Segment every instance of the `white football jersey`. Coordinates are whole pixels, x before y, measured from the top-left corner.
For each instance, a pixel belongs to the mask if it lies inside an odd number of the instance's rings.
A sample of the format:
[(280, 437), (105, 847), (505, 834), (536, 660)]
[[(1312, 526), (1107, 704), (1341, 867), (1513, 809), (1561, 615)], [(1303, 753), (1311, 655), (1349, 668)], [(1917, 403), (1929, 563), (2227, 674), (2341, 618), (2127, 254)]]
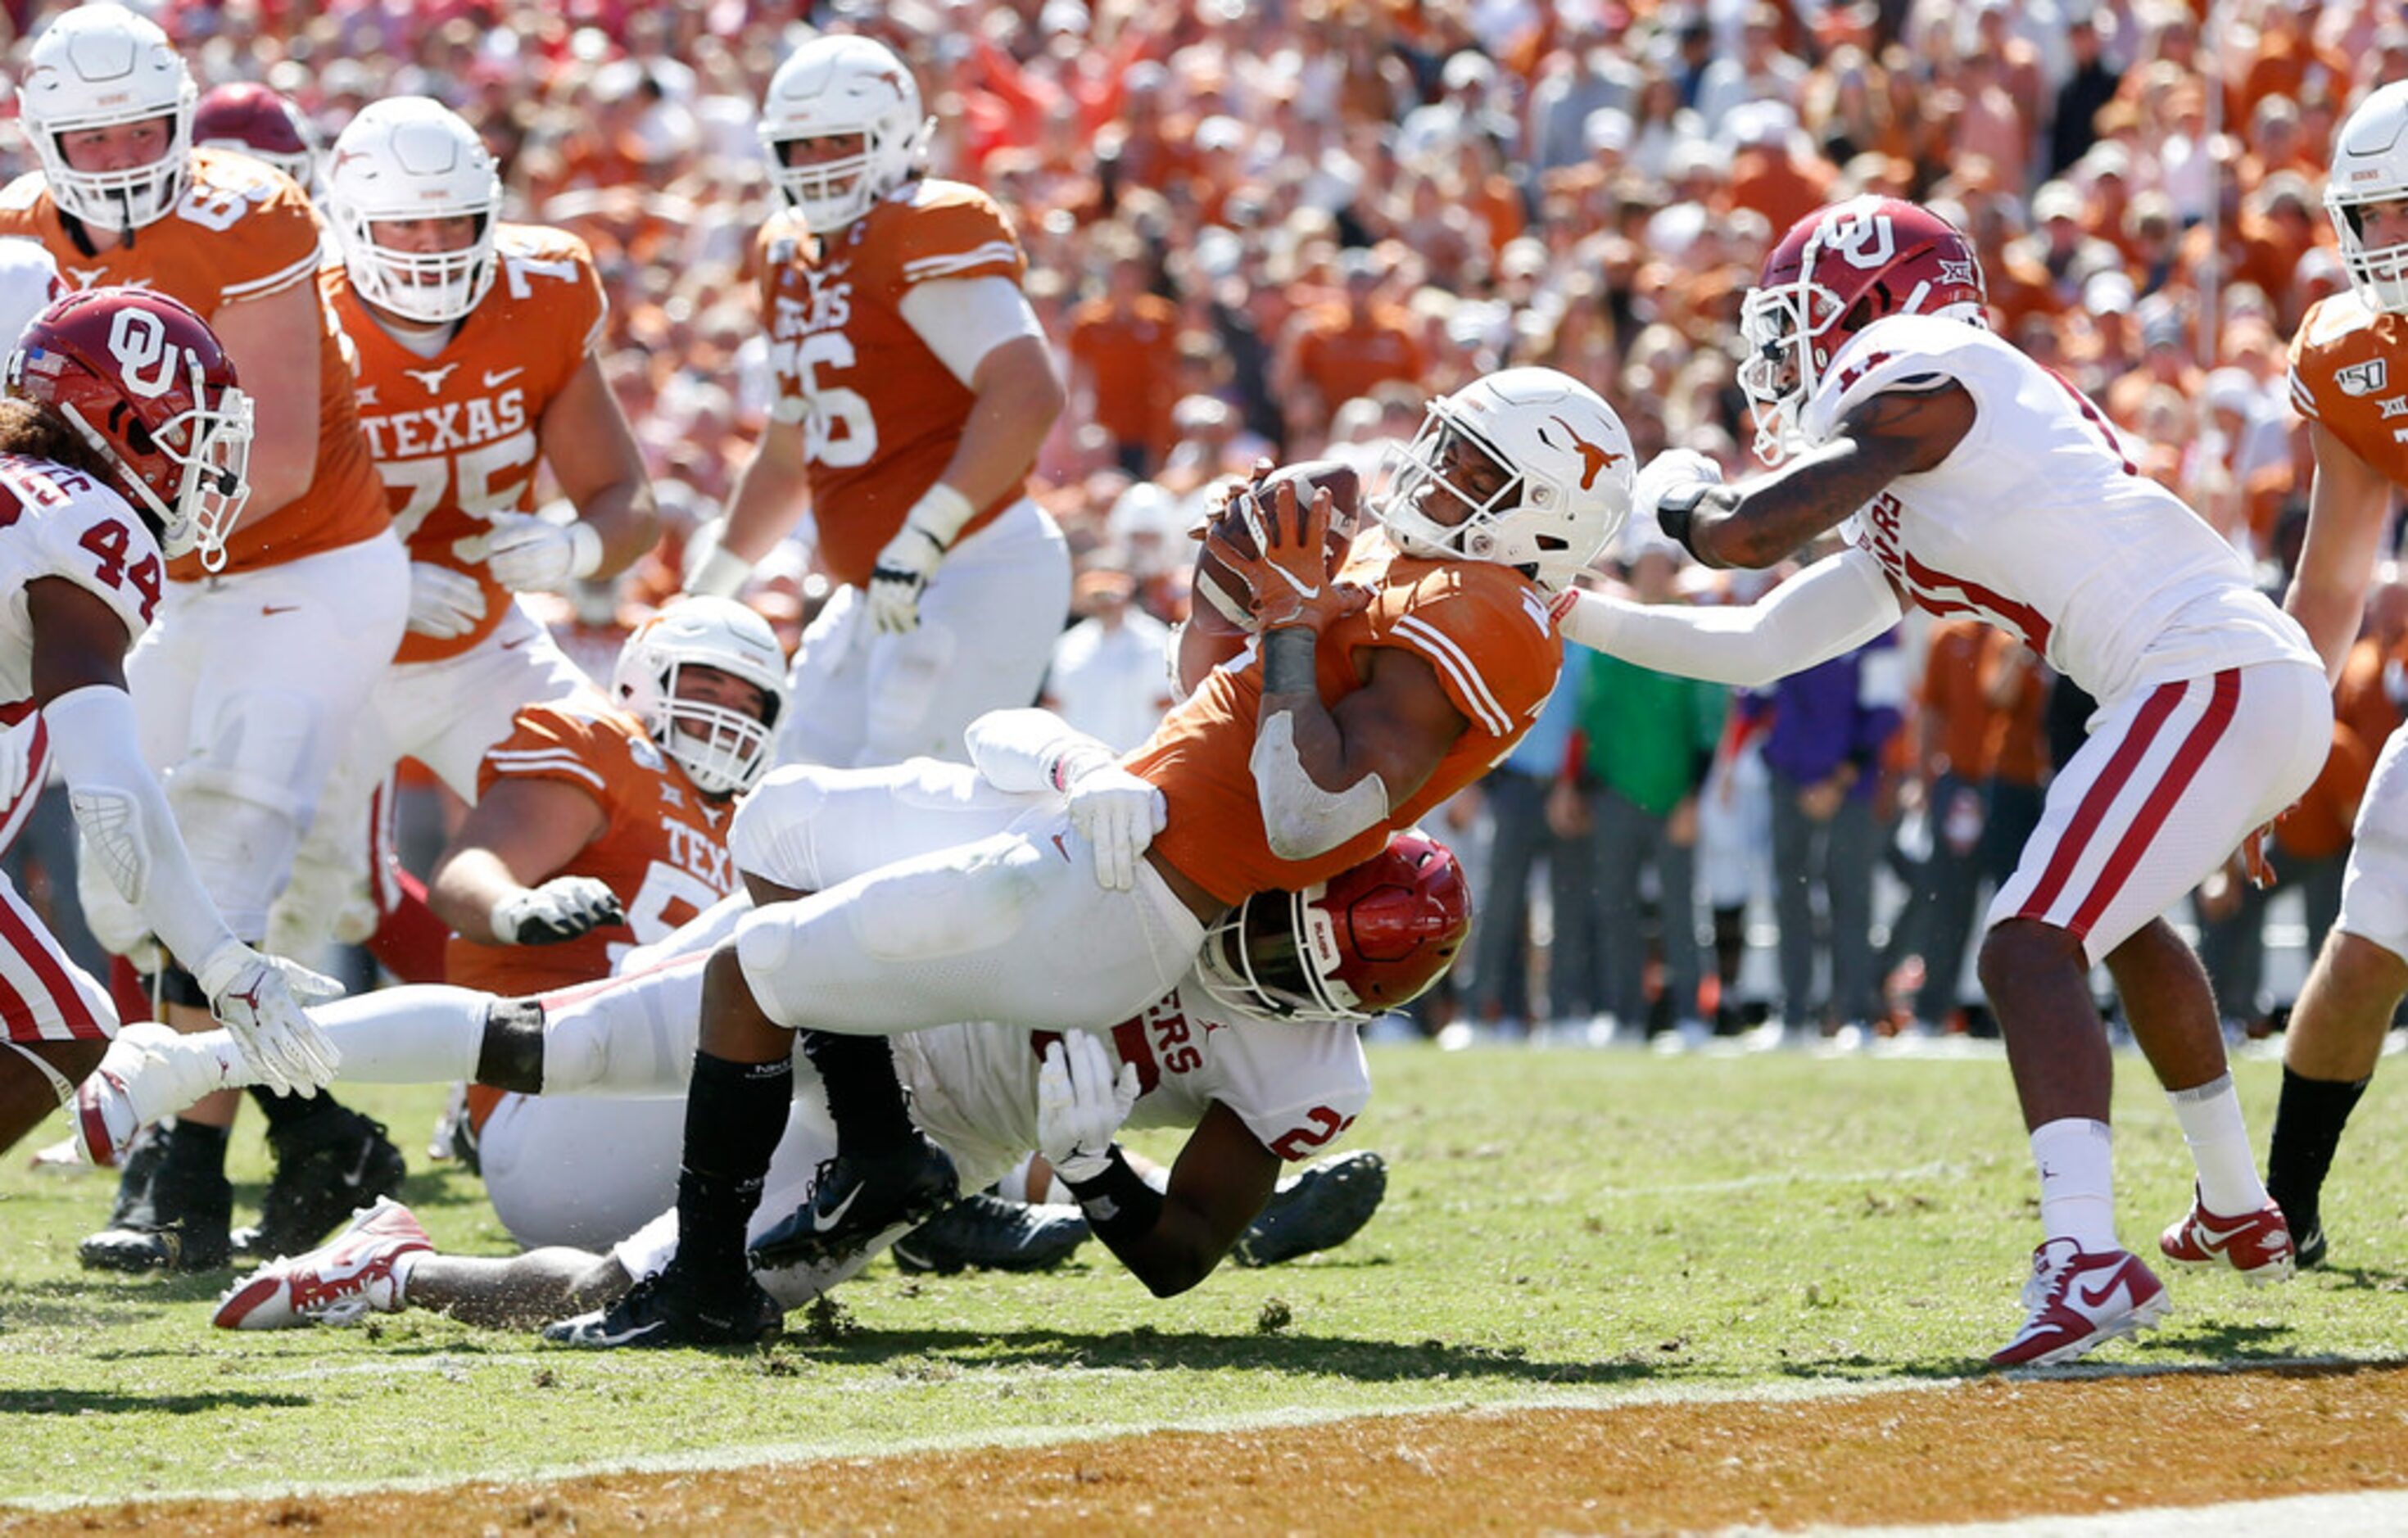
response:
[(138, 638), (151, 620), (162, 592), (165, 566), (152, 535), (122, 496), (83, 473), (46, 461), (0, 453), (0, 719), (18, 720), (30, 707), (33, 633), (24, 589), (38, 578), (54, 577), (67, 580), (103, 598), (126, 625), (130, 639)]
[(1799, 419), (1810, 444), (1828, 442), (1848, 412), (1877, 393), (1955, 381), (1972, 396), (1978, 414), (1966, 438), (1935, 469), (1900, 477), (1842, 526), (1843, 538), (1870, 553), (1917, 604), (1937, 615), (1971, 613), (2008, 629), (2106, 706), (2139, 687), (2271, 660), (2316, 660), (2300, 627), (2255, 589), (2247, 563), (2189, 507), (2130, 463), (2106, 417), (2070, 383), (1986, 330), (1956, 320), (1908, 315), (1875, 322), (1843, 346)]
[[(1194, 1127), (1215, 1100), (1231, 1110), (1266, 1146), (1285, 1160), (1305, 1160), (1351, 1125), (1370, 1098), (1369, 1074), (1355, 1025), (1340, 1022), (1297, 1023), (1246, 1017), (1213, 1001), (1192, 972), (1171, 995), (1105, 1034), (1117, 1060), (1138, 1066), (1140, 1094), (1125, 1124), (1132, 1129)], [(912, 1093), (912, 1116), (964, 1166), (1005, 1170), (1037, 1143), (1037, 1083), (1041, 1053), (1051, 1035), (983, 1023), (942, 1028), (892, 1038), (897, 1072)]]

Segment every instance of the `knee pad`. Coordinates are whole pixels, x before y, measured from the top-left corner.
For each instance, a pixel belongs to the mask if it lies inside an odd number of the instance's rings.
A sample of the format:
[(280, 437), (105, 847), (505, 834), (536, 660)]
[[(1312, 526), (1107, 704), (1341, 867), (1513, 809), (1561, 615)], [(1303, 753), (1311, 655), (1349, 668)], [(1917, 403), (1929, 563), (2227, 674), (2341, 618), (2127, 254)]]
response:
[(698, 1033), (702, 963), (665, 969), (543, 1008), (539, 1020), (542, 1034), (541, 1087), (545, 1095), (673, 1093), (682, 1088), (690, 1076)]
[(777, 769), (739, 803), (726, 837), (730, 857), (739, 870), (796, 890), (812, 891), (820, 889), (811, 829), (825, 802), (824, 770), (815, 766), (796, 765)]

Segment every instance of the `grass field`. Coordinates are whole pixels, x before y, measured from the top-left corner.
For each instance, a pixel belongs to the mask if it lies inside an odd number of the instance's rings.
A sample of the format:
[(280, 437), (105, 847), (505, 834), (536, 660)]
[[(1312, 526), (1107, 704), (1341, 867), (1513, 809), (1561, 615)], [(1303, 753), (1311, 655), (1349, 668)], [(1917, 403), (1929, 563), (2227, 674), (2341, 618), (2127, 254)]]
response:
[[(2037, 1230), (2029, 1167), (2002, 1062), (1771, 1056), (1665, 1059), (1632, 1052), (1374, 1049), (1375, 1100), (1347, 1144), (1380, 1148), (1391, 1164), (1387, 1205), (1346, 1250), (1266, 1272), (1224, 1271), (1183, 1298), (1157, 1302), (1093, 1243), (1061, 1272), (1037, 1277), (907, 1278), (882, 1262), (766, 1353), (583, 1356), (413, 1313), (359, 1330), (238, 1336), (208, 1329), (208, 1303), (227, 1277), (129, 1279), (80, 1272), (74, 1244), (106, 1213), (109, 1177), (31, 1171), (20, 1148), (0, 1179), (0, 1501), (63, 1502), (538, 1476), (562, 1471), (1020, 1444), (1419, 1409), (1592, 1404), (1667, 1395), (1741, 1398), (1966, 1375), (2020, 1322), (2015, 1297)], [(2142, 1365), (2400, 1360), (2408, 1272), (2408, 1168), (2401, 1123), (2408, 1073), (2393, 1066), (2361, 1105), (2327, 1206), (2334, 1264), (2286, 1287), (2252, 1293), (2229, 1275), (2171, 1278), (2179, 1309), (2164, 1330), (2094, 1359)], [(2124, 1240), (2140, 1250), (2188, 1201), (2188, 1162), (2166, 1102), (2130, 1056), (2119, 1057), (2117, 1168)], [(365, 1088), (352, 1099), (390, 1123), (414, 1162), (407, 1198), (445, 1249), (498, 1254), (508, 1246), (473, 1178), (417, 1156), (440, 1092)], [(2262, 1149), (2279, 1070), (2258, 1060), (2237, 1067), (2254, 1134)], [(237, 1222), (256, 1203), (265, 1158), (255, 1129), (236, 1137)]]

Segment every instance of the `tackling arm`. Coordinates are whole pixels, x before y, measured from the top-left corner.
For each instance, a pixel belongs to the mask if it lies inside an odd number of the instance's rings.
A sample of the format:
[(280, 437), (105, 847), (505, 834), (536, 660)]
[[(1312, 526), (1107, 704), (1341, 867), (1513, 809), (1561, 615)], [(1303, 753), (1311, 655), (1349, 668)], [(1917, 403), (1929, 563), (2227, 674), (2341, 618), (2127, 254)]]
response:
[(2357, 636), (2387, 522), (2391, 482), (2318, 423), (2310, 423), (2315, 458), (2308, 526), (2300, 561), (2284, 605), (2306, 630), (2325, 664), (2329, 682), (2336, 681)]
[(1834, 554), (1783, 582), (1750, 606), (1704, 608), (1641, 604), (1585, 590), (1558, 602), (1560, 629), (1567, 640), (1655, 670), (1742, 687), (1758, 687), (1840, 655), (1878, 636), (1899, 621), (1902, 611), (1896, 589), (1870, 554), (1852, 549)]
[(1762, 568), (1771, 566), (1845, 520), (1896, 479), (1940, 465), (1971, 429), (1976, 412), (1971, 394), (1953, 382), (1928, 392), (1887, 391), (1867, 399), (1845, 417), (1832, 441), (1758, 479), (1741, 484), (1676, 489), (1665, 495), (1656, 510), (1663, 529), (1709, 567)]
[(1212, 1272), (1262, 1210), (1276, 1186), (1281, 1161), (1256, 1139), (1236, 1114), (1216, 1100), (1210, 1105), (1175, 1161), (1152, 1228), (1135, 1236), (1097, 1228), (1097, 1237), (1156, 1297), (1169, 1297), (1189, 1289)]

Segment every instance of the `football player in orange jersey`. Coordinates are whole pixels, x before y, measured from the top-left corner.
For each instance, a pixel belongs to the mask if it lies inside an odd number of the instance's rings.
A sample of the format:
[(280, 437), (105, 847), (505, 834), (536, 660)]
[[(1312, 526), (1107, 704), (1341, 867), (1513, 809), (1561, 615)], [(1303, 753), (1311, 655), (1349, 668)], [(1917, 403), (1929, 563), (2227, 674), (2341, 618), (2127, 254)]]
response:
[[(1241, 587), (1254, 643), (1208, 676), (1144, 746), (1120, 759), (1081, 749), (1037, 724), (1017, 740), (988, 734), (978, 766), (1001, 789), (1061, 788), (1064, 808), (1028, 815), (1005, 833), (873, 868), (820, 893), (765, 892), (707, 962), (679, 1188), (680, 1249), (656, 1284), (626, 1297), (589, 1334), (597, 1341), (741, 1341), (756, 1333), (761, 1300), (744, 1267), (744, 1235), (791, 1100), (796, 1034), (826, 1085), (841, 1140), (796, 1222), (796, 1257), (838, 1253), (897, 1221), (924, 1218), (951, 1185), (950, 1161), (910, 1124), (888, 1056), (823, 1049), (972, 1017), (1034, 1029), (1105, 1028), (1171, 987), (1218, 920), (1254, 891), (1296, 891), (1352, 866), (1501, 758), (1527, 729), (1555, 683), (1562, 651), (1546, 606), (1601, 550), (1628, 510), (1633, 452), (1621, 421), (1596, 393), (1551, 368), (1498, 372), (1435, 402), (1374, 508), (1382, 527), (1359, 535), (1334, 570), (1326, 534), (1335, 500), (1326, 486), (1300, 507), (1291, 481), (1246, 496), (1254, 550), (1216, 534), (1207, 546)], [(1102, 1159), (1065, 1172), (1090, 1215), (1143, 1202), (1126, 1161)], [(739, 812), (732, 844), (810, 839), (809, 811), (757, 800), (774, 810)]]
[(791, 206), (759, 233), (760, 280), (777, 391), (772, 418), (733, 495), (724, 543), (695, 569), (691, 589), (730, 595), (800, 514), (808, 490), (820, 562), (841, 585), (804, 639), (779, 758), (846, 768), (924, 755), (961, 760), (963, 729), (981, 712), (1033, 700), (1068, 608), (1070, 566), (1060, 530), (1025, 492), (1025, 478), (1065, 400), (1047, 341), (1020, 285), (1025, 262), (1006, 214), (980, 189), (919, 175), (928, 127), (910, 69), (883, 46), (859, 36), (822, 36), (801, 45), (777, 70), (766, 93), (760, 132), (772, 179)]
[[(221, 550), (173, 560), (158, 619), (127, 662), (149, 762), (174, 770), (168, 794), (204, 884), (239, 937), (259, 942), (337, 754), (407, 620), (407, 568), (360, 432), (338, 337), (314, 289), (320, 234), (306, 195), (286, 175), (245, 154), (192, 147), (196, 92), (191, 74), (158, 26), (114, 4), (91, 4), (60, 14), (30, 44), (17, 96), (22, 121), (41, 166), (0, 192), (0, 233), (39, 239), (74, 286), (140, 285), (182, 301), (210, 323), (257, 405), (249, 501)], [(280, 1166), (269, 1204), (279, 1210), (309, 1184), (372, 1163), (377, 1189), (399, 1180), (400, 1158), (370, 1121), (333, 1102), (263, 1097)], [(175, 1191), (222, 1189), (222, 1149), (204, 1149), (200, 1128), (231, 1121), (233, 1100), (194, 1109), (157, 1178), (159, 1224), (177, 1221)], [(194, 1215), (179, 1250), (151, 1224), (114, 1229), (86, 1247), (90, 1263), (124, 1267), (206, 1264), (224, 1244)], [(87, 861), (81, 895), (95, 935), (120, 955), (150, 952), (143, 922)], [(191, 975), (170, 966), (160, 985), (170, 1023), (198, 1029), (208, 1018)]]
[[(2394, 80), (2371, 93), (2337, 130), (2325, 196), (2353, 287), (2317, 302), (2303, 318), (2291, 347), (2291, 397), (2310, 424), (2315, 460), (2306, 542), (2285, 605), (2308, 631), (2332, 677), (2337, 677), (2358, 632), (2399, 494), (2408, 484), (2408, 80)], [(2270, 1146), (2266, 1186), (2289, 1219), (2300, 1267), (2320, 1266), (2329, 1248), (2321, 1219), (2321, 1190), (2343, 1130), (2376, 1066), (2396, 1009), (2408, 989), (2408, 727), (2387, 739), (2358, 809), (2339, 916), (2303, 985), (2286, 1031), (2284, 1079)]]
[[(320, 270), (320, 288), (353, 349), (361, 419), (411, 560), (411, 620), (396, 657), (377, 682), (303, 846), (273, 934), (300, 947), (364, 890), (370, 798), (403, 755), (423, 762), (464, 801), (476, 801), (484, 753), (509, 733), (518, 709), (594, 688), (549, 632), (513, 601), (513, 594), (617, 575), (654, 542), (658, 521), (641, 454), (598, 361), (607, 306), (588, 247), (566, 231), (500, 222), (501, 190), (494, 161), (470, 125), (429, 97), (398, 97), (369, 105), (342, 131), (330, 156), (325, 210), (343, 261)], [(557, 523), (534, 513), (539, 457), (579, 515)]]

